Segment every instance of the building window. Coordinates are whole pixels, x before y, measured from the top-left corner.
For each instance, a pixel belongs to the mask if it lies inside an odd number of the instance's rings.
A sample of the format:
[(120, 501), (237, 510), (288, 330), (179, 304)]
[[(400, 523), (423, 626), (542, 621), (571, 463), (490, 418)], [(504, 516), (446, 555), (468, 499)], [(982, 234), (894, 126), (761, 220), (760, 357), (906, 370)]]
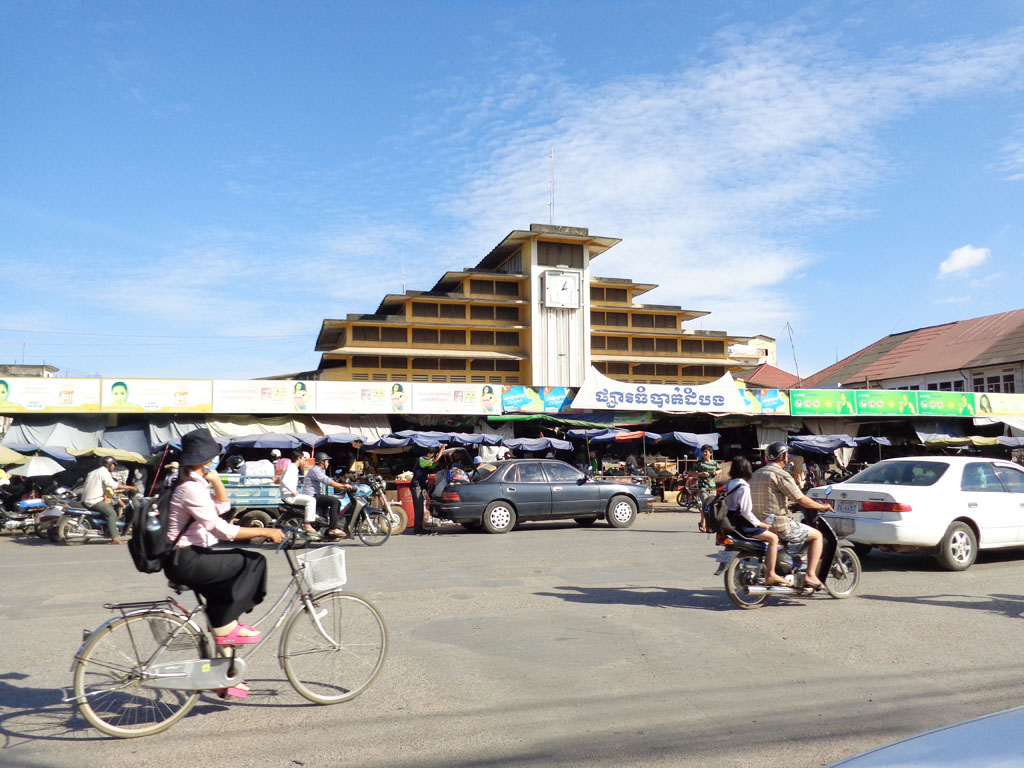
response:
[(407, 343), (408, 339), (407, 329), (403, 328), (398, 328), (382, 327), (380, 338), (382, 342), (395, 343)]
[(693, 378), (694, 377), (701, 377), (703, 374), (703, 366), (690, 366), (682, 366), (680, 370), (680, 376)]
[(600, 302), (604, 300), (605, 292), (604, 288), (591, 286), (590, 291), (590, 297), (592, 302)]
[(685, 339), (681, 341), (681, 349), (683, 354), (702, 354), (702, 345), (700, 340), (691, 340)]
[(380, 368), (379, 362), (381, 360), (376, 356), (354, 356), (352, 359), (352, 366), (355, 368)]
[(495, 370), (505, 372), (519, 372), (519, 361), (515, 360), (497, 360), (495, 363)]
[(492, 280), (471, 279), (469, 282), (470, 290), (470, 294), (489, 295), (494, 295), (494, 281)]
[(927, 390), (932, 391), (937, 391), (938, 387), (938, 385), (934, 383), (931, 383), (927, 384)]
[(627, 363), (612, 362), (607, 364), (607, 373), (610, 375), (629, 375), (629, 364)]
[(440, 332), (440, 343), (446, 345), (453, 345), (464, 346), (466, 338), (464, 330), (452, 330), (442, 329)]
[(501, 331), (495, 333), (495, 346), (516, 347), (519, 345), (519, 334), (514, 332), (499, 332)]
[(418, 370), (437, 370), (439, 367), (439, 362), (437, 358), (413, 358), (411, 368)]
[(412, 305), (412, 313), (413, 317), (439, 317), (439, 312), (438, 305), (435, 303), (420, 303), (414, 302)]
[(519, 250), (506, 260), (498, 267), (496, 271), (504, 273), (522, 273), (522, 254), (521, 250)]
[(638, 337), (632, 340), (632, 348), (634, 352), (654, 352), (654, 339)]
[(435, 345), (439, 343), (439, 333), (437, 329), (412, 328), (412, 340), (414, 344), (433, 344)]
[(655, 315), (655, 327), (663, 329), (672, 328), (677, 328), (677, 323), (675, 315)]
[(499, 281), (495, 281), (495, 295), (506, 297), (519, 297), (519, 286), (518, 282), (506, 281)]
[(353, 326), (352, 331), (352, 336), (354, 341), (373, 341), (375, 342), (380, 340), (380, 328), (371, 326)]
[(494, 318), (499, 321), (517, 323), (519, 322), (519, 311), (518, 307), (498, 306), (494, 308)]
[(674, 365), (664, 365), (658, 364), (656, 366), (655, 375), (665, 377), (676, 377), (678, 374), (678, 367)]
[(455, 371), (453, 370), (464, 371), (466, 368), (466, 360), (457, 358), (440, 358), (440, 369), (442, 370)]
[(494, 346), (494, 333), (491, 331), (477, 331), (475, 330), (470, 332), (470, 346)]
[(725, 371), (724, 366), (710, 365), (708, 366), (704, 366), (704, 375), (707, 377), (719, 378), (724, 375)]
[(405, 357), (383, 356), (380, 360), (380, 368), (397, 369), (406, 369), (408, 366), (408, 359)]
[(461, 304), (439, 304), (439, 316), (443, 318), (461, 319), (465, 319), (465, 305)]
[(626, 289), (616, 288), (607, 288), (605, 292), (606, 297), (606, 301), (618, 303), (628, 303), (628, 295)]
[(622, 351), (628, 351), (628, 337), (612, 337), (607, 337), (607, 347), (609, 350)]
[(654, 374), (655, 368), (654, 364), (634, 364), (631, 371), (633, 375), (642, 375), (646, 376)]
[(909, 390), (915, 391), (920, 389), (919, 385), (912, 385), (906, 388)]
[(605, 312), (591, 311), (591, 325), (600, 325), (602, 326), (606, 324)]
[(947, 381), (938, 383), (938, 391), (951, 391), (952, 387), (951, 382)]
[(592, 349), (599, 349), (601, 350), (606, 349), (606, 337), (602, 336), (591, 336), (591, 343)]
[(973, 391), (978, 392), (985, 392), (985, 383), (983, 377), (976, 377), (972, 379)]
[(563, 266), (584, 269), (584, 250), (582, 245), (578, 244), (556, 243), (542, 241), (537, 243), (537, 257), (539, 265), (548, 266)]
[(674, 339), (655, 339), (655, 349), (660, 353), (677, 354), (677, 341)]
[(1015, 393), (1015, 378), (1012, 374), (1010, 375), (1003, 375), (1003, 384), (1002, 391), (1005, 393)]
[(996, 376), (987, 376), (987, 392), (1000, 392), (1000, 378), (997, 374)]
[(489, 360), (472, 359), (470, 362), (470, 369), (476, 371), (494, 371), (494, 360)]
[(952, 381), (952, 387), (953, 391), (964, 391), (964, 381), (961, 379)]
[(470, 308), (470, 318), (474, 320), (494, 320), (494, 307), (488, 306), (471, 305)]
[(654, 315), (648, 314), (634, 313), (632, 316), (632, 327), (654, 328)]
[(725, 352), (724, 342), (719, 341), (703, 340), (703, 350), (705, 354), (723, 355)]

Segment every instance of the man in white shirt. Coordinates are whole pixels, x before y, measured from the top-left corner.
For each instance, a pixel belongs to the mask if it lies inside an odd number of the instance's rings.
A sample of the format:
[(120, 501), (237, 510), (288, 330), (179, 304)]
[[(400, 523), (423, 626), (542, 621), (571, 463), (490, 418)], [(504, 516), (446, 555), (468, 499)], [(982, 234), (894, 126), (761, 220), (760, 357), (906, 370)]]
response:
[(307, 536), (318, 536), (312, 523), (316, 518), (316, 500), (314, 496), (298, 493), (298, 485), (300, 468), (306, 468), (307, 463), (312, 463), (307, 453), (295, 451), (291, 455), (291, 460), (281, 476), (279, 484), (281, 498), (285, 503), (304, 507), (304, 515), (305, 523), (304, 530)]
[(87, 474), (82, 496), (82, 501), (87, 508), (101, 512), (106, 516), (109, 535), (113, 544), (118, 544), (122, 542), (118, 536), (117, 523), (118, 512), (107, 499), (107, 490), (123, 490), (131, 492), (137, 490), (132, 486), (119, 483), (111, 475), (111, 470), (116, 464), (114, 457), (103, 457), (101, 465)]

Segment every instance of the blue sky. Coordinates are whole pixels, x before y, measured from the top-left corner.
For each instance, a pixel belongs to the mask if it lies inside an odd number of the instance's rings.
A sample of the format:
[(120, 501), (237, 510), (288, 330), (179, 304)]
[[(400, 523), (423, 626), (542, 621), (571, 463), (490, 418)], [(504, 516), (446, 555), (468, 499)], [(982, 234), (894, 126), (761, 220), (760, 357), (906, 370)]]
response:
[(712, 312), (691, 326), (778, 337), (780, 367), (795, 370), (785, 323), (792, 324), (798, 371), (806, 376), (889, 333), (1019, 308), (1024, 277), (1024, 3), (1019, 0), (864, 2), (229, 2), (0, 2), (0, 252), (7, 280), (0, 334), (0, 362), (48, 362), (75, 376), (245, 378), (316, 368), (313, 346), (322, 318), (374, 310), (386, 292), (430, 287), (443, 272), (473, 265), (511, 230), (549, 221), (549, 151), (555, 162), (554, 221), (624, 241), (592, 264), (596, 274), (659, 283), (643, 300)]

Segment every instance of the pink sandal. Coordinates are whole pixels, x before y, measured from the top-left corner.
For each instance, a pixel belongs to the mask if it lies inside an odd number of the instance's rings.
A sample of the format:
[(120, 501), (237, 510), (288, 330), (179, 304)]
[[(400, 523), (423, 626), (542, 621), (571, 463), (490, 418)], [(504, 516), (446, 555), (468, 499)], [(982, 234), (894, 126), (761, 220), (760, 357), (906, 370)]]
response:
[(262, 636), (258, 631), (256, 635), (242, 636), (238, 634), (240, 630), (244, 629), (252, 631), (257, 631), (252, 627), (239, 623), (228, 635), (215, 636), (215, 641), (217, 645), (229, 645), (252, 644), (258, 643), (262, 640)]
[(240, 699), (245, 699), (249, 693), (249, 688), (238, 687), (245, 684), (240, 682), (239, 686), (218, 689), (214, 689), (213, 692), (223, 699), (233, 698)]

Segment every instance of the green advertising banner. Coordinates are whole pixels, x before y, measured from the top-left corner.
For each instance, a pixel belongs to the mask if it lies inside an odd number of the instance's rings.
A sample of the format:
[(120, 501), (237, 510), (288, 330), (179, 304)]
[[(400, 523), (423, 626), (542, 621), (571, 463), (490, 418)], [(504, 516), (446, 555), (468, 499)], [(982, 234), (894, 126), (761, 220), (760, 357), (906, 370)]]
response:
[(792, 415), (819, 415), (824, 416), (833, 415), (855, 415), (857, 411), (855, 401), (856, 391), (831, 389), (832, 390), (790, 390), (790, 406)]
[(859, 415), (915, 415), (919, 413), (918, 392), (914, 391), (865, 390), (856, 391), (857, 409)]
[(975, 392), (943, 392), (928, 390), (918, 392), (919, 414), (923, 415), (946, 416), (957, 416), (970, 417), (976, 414)]

